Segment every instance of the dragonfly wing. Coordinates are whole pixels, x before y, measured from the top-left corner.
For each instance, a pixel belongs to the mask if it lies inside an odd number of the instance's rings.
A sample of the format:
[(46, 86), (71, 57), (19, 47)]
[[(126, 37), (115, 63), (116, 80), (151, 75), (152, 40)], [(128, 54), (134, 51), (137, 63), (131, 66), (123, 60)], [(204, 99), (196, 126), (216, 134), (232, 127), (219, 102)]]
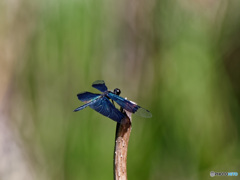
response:
[(93, 81), (92, 87), (96, 88), (97, 89), (102, 92), (108, 91), (107, 90), (107, 88), (104, 81), (102, 80), (98, 80), (94, 82)]
[(152, 117), (152, 114), (147, 110), (128, 100), (123, 98), (123, 97), (117, 95), (113, 93), (109, 92), (108, 95), (108, 96), (118, 104), (124, 109), (130, 112), (135, 113), (140, 116), (148, 118)]
[(74, 112), (79, 111), (85, 108), (94, 104), (98, 101), (99, 98), (97, 98), (93, 100), (75, 109)]
[(122, 113), (116, 108), (115, 107), (108, 99), (109, 98), (103, 97), (101, 98), (99, 98), (96, 102), (96, 103), (90, 105), (91, 108), (105, 116), (108, 117), (113, 120), (119, 123), (120, 123), (123, 118), (125, 117), (123, 113)]
[(85, 92), (77, 94), (78, 99), (83, 102), (87, 102), (94, 99), (99, 97), (100, 95), (101, 94), (96, 94), (88, 92)]
[(133, 103), (128, 100), (127, 100), (120, 96), (116, 95), (113, 93), (109, 92), (108, 95), (108, 96), (118, 104), (124, 109), (130, 112), (134, 113), (138, 110), (139, 106), (138, 105)]
[(139, 106), (137, 107), (139, 107), (136, 113), (135, 114), (140, 116), (143, 117), (147, 118), (151, 118), (152, 116), (151, 112)]

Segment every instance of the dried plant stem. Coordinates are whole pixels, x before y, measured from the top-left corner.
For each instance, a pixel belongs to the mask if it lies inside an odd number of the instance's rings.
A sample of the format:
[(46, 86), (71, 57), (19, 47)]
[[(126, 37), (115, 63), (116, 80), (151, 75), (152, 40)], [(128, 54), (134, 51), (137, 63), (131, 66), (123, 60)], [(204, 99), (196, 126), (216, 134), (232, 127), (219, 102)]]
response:
[(126, 112), (126, 116), (122, 121), (122, 122), (117, 124), (116, 131), (115, 143), (114, 158), (114, 180), (127, 180), (127, 156), (128, 144), (130, 136), (131, 130), (131, 117), (132, 113)]

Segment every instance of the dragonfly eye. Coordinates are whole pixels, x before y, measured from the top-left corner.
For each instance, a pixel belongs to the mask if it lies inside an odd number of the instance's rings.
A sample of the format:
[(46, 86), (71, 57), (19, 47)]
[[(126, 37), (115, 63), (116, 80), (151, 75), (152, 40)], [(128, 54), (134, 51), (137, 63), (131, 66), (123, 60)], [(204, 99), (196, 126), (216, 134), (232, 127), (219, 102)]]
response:
[(121, 94), (121, 90), (117, 88), (114, 89), (114, 94), (119, 95)]

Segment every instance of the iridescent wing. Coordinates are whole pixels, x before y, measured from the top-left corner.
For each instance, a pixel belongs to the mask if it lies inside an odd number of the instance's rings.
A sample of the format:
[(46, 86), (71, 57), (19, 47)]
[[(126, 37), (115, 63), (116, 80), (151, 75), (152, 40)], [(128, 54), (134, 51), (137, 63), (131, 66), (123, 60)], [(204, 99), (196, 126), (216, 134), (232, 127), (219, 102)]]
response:
[(138, 115), (143, 116), (141, 117), (151, 118), (152, 116), (152, 114), (147, 110), (130, 101), (125, 99), (122, 97), (115, 94), (111, 92), (109, 92), (107, 96), (113, 100), (120, 106), (124, 109), (130, 112), (135, 113)]
[(99, 98), (96, 102), (90, 105), (91, 108), (105, 116), (108, 117), (113, 120), (119, 123), (120, 123), (123, 118), (125, 117), (123, 113), (122, 113), (117, 109), (115, 107), (104, 95), (103, 97)]
[(91, 105), (92, 105), (97, 102), (100, 98), (100, 95), (98, 98), (94, 99), (91, 101), (75, 109), (74, 112), (79, 111)]
[(97, 89), (102, 92), (108, 91), (107, 90), (107, 88), (104, 81), (102, 80), (98, 80), (94, 82), (93, 81), (92, 87), (96, 88)]
[(83, 102), (87, 102), (91, 100), (95, 99), (100, 96), (100, 94), (96, 94), (89, 92), (85, 92), (77, 94), (78, 99)]
[(89, 102), (75, 109), (74, 112), (81, 110), (89, 106), (91, 108), (105, 116), (108, 117), (113, 120), (120, 123), (123, 118), (124, 118), (124, 114), (122, 113), (117, 109), (115, 107), (105, 96), (102, 96), (98, 94), (94, 94), (89, 92), (85, 92), (77, 95), (79, 100), (85, 102)]

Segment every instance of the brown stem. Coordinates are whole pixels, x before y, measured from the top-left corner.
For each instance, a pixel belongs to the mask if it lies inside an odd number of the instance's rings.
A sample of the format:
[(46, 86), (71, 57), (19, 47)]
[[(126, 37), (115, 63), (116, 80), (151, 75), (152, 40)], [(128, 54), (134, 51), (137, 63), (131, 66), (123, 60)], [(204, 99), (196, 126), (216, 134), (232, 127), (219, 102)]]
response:
[(118, 123), (116, 129), (115, 145), (114, 156), (114, 180), (127, 180), (127, 156), (128, 144), (130, 136), (131, 130), (131, 117), (132, 113), (126, 112), (126, 117), (123, 119), (122, 119), (121, 123)]

